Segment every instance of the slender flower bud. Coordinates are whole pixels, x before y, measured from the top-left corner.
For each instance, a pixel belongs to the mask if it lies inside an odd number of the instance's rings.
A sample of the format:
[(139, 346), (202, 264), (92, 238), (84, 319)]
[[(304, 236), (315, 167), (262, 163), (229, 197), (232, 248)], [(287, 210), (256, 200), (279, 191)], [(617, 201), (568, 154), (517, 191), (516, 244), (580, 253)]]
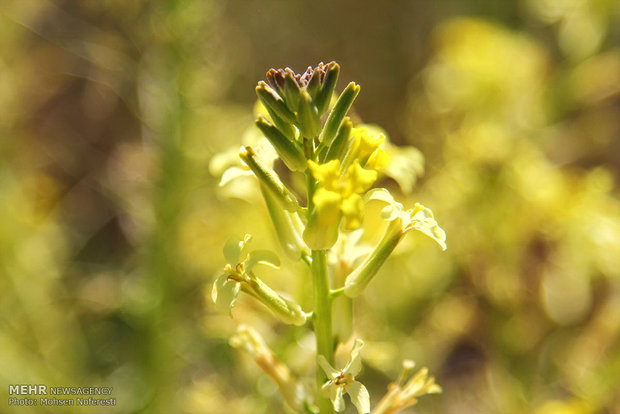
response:
[(255, 121), (256, 125), (273, 146), (280, 157), (289, 169), (293, 171), (304, 171), (308, 165), (302, 150), (297, 144), (286, 137), (273, 125), (268, 122), (263, 116), (259, 115), (258, 119)]
[(296, 112), (299, 105), (301, 89), (299, 85), (295, 79), (295, 74), (290, 68), (286, 68), (285, 71), (283, 88), (280, 90), (285, 102), (290, 111)]
[(314, 101), (316, 98), (316, 96), (320, 90), (323, 80), (325, 75), (323, 71), (320, 67), (313, 68), (309, 67), (306, 73), (310, 73), (308, 71), (311, 71), (308, 82), (307, 81), (306, 89)]
[(281, 70), (277, 70), (272, 68), (267, 72), (266, 76), (266, 80), (269, 85), (273, 89), (277, 92), (280, 92), (283, 87), (284, 83), (284, 72)]
[(321, 130), (321, 122), (319, 114), (316, 107), (312, 101), (310, 94), (306, 90), (302, 90), (300, 94), (299, 105), (298, 110), (299, 126), (302, 136), (311, 139), (315, 138)]
[(404, 235), (399, 218), (390, 223), (382, 239), (366, 259), (350, 274), (346, 277), (344, 294), (352, 298), (358, 296), (364, 289), (396, 247)]
[(346, 114), (360, 91), (360, 86), (355, 84), (354, 82), (350, 82), (347, 86), (336, 102), (329, 115), (326, 121), (323, 129), (319, 137), (322, 146), (330, 146)]
[(297, 260), (301, 257), (302, 253), (309, 254), (302, 238), (301, 233), (296, 227), (301, 223), (297, 213), (293, 213), (283, 210), (278, 202), (269, 190), (262, 184), (260, 188), (274, 226), (276, 234), (281, 246), (286, 254), (293, 260)]
[(258, 97), (265, 106), (273, 111), (284, 120), (291, 123), (295, 121), (295, 116), (275, 90), (268, 86), (265, 82), (261, 81), (256, 88), (256, 93)]
[(340, 126), (334, 139), (332, 143), (329, 147), (326, 153), (325, 158), (322, 162), (327, 162), (336, 159), (342, 160), (351, 134), (352, 127), (352, 123), (349, 117), (345, 117)]
[(293, 212), (299, 211), (300, 207), (296, 197), (290, 191), (281, 181), (273, 169), (268, 168), (256, 154), (250, 146), (241, 147), (239, 155), (241, 159), (252, 171), (258, 179), (274, 196), (282, 205), (287, 210)]
[(319, 114), (322, 115), (328, 109), (331, 98), (335, 89), (339, 74), (340, 68), (338, 64), (334, 62), (328, 64), (322, 84), (314, 99), (315, 104), (317, 107)]

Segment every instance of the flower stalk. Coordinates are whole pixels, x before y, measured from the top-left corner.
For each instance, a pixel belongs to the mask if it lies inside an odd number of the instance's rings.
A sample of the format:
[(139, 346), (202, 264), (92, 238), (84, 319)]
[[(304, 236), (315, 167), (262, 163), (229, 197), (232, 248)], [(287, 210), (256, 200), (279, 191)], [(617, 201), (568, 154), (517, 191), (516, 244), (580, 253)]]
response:
[[(323, 250), (312, 250), (312, 276), (314, 299), (314, 325), (316, 341), (317, 357), (317, 365), (318, 363), (318, 356), (323, 356), (328, 362), (333, 364), (334, 357), (333, 348), (332, 319), (332, 309), (327, 268), (326, 252)], [(330, 400), (318, 395), (318, 405), (322, 413), (333, 413)], [(323, 371), (317, 368), (316, 376), (317, 378), (317, 389), (320, 389), (327, 379)]]

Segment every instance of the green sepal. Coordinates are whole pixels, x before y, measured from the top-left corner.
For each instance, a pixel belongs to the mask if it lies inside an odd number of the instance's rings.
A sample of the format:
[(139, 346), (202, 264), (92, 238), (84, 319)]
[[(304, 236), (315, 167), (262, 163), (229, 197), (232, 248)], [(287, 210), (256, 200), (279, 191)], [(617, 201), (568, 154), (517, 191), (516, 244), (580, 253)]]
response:
[(274, 196), (287, 211), (296, 212), (300, 210), (300, 207), (296, 197), (282, 182), (279, 178), (276, 172), (271, 169), (264, 164), (251, 147), (246, 146), (241, 148), (239, 156), (244, 163), (248, 166), (258, 179)]
[(272, 194), (265, 186), (261, 184), (260, 189), (264, 199), (276, 233), (279, 242), (286, 255), (293, 260), (299, 260), (302, 254), (308, 254), (306, 246), (296, 225), (299, 220), (297, 213), (293, 213), (283, 210), (280, 205)]
[(290, 122), (286, 121), (279, 116), (271, 109), (267, 108), (267, 110), (276, 127), (289, 139), (292, 141), (296, 141), (299, 135), (298, 130)]
[(295, 121), (295, 115), (287, 106), (283, 99), (278, 95), (276, 91), (269, 86), (264, 81), (260, 81), (256, 89), (256, 93), (258, 97), (265, 106), (266, 107), (274, 112), (285, 121), (292, 123)]
[(286, 73), (284, 79), (284, 84), (281, 92), (283, 96), (285, 103), (290, 111), (295, 112), (298, 108), (301, 97), (300, 94), (301, 90), (297, 82), (294, 77), (294, 72), (290, 68), (286, 68)]
[(323, 81), (321, 87), (314, 98), (315, 104), (320, 115), (326, 112), (329, 106), (330, 101), (335, 89), (339, 75), (340, 67), (337, 63), (331, 62), (326, 70), (325, 76)]
[(320, 163), (324, 163), (324, 161), (327, 155), (329, 148), (322, 146), (319, 145), (317, 149), (316, 156)]
[(360, 86), (355, 84), (354, 82), (350, 82), (347, 86), (334, 105), (325, 123), (325, 125), (320, 135), (319, 140), (321, 141), (321, 145), (330, 146), (346, 114), (360, 91)]
[[(317, 95), (321, 88), (321, 82), (322, 84), (321, 76), (321, 72), (319, 68), (315, 68), (311, 77), (306, 86), (307, 93), (309, 93), (313, 100), (315, 100)], [(315, 104), (316, 106), (316, 101)]]
[(281, 72), (277, 70), (272, 68), (266, 74), (266, 80), (270, 87), (271, 86), (276, 92), (280, 93), (284, 82), (283, 76)]
[(310, 94), (305, 90), (301, 90), (298, 110), (299, 128), (303, 137), (312, 138), (317, 137), (321, 129), (321, 123), (319, 114), (316, 107), (312, 101)]
[(289, 169), (293, 171), (304, 171), (307, 166), (306, 159), (300, 146), (295, 142), (289, 139), (277, 128), (266, 120), (263, 116), (260, 115), (255, 122), (257, 126), (273, 146), (280, 157)]
[(324, 163), (336, 159), (342, 160), (346, 148), (350, 138), (352, 127), (352, 123), (349, 117), (345, 117), (340, 126), (338, 130), (334, 139), (329, 147), (325, 147), (327, 151), (324, 157), (325, 158), (320, 161)]

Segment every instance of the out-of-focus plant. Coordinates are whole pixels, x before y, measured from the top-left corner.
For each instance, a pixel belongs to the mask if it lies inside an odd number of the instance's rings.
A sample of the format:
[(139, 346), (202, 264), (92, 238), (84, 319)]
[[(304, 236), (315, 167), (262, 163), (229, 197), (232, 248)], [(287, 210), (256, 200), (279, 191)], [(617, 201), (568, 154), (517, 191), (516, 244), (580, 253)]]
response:
[[(223, 248), (227, 264), (214, 282), (211, 294), (215, 304), (225, 312), (231, 312), (241, 291), (266, 306), (283, 323), (301, 326), (311, 325), (316, 342), (315, 387), (300, 379), (270, 350), (255, 328), (242, 324), (230, 343), (249, 352), (263, 371), (277, 384), (289, 407), (296, 412), (328, 413), (345, 410), (344, 394), (348, 394), (359, 413), (370, 413), (370, 396), (365, 386), (356, 378), (362, 369), (361, 352), (365, 342), (353, 338), (351, 304), (353, 299), (361, 294), (408, 231), (417, 230), (434, 240), (445, 250), (445, 233), (437, 224), (430, 209), (418, 204), (407, 210), (384, 188), (370, 189), (380, 175), (390, 175), (409, 191), (420, 169), (418, 153), (412, 149), (401, 150), (388, 144), (384, 135), (363, 125), (354, 126), (347, 114), (361, 87), (351, 81), (337, 98), (333, 98), (340, 67), (333, 62), (326, 65), (322, 63), (300, 75), (289, 69), (271, 69), (267, 74), (267, 82), (259, 82), (256, 91), (261, 104), (255, 124), (261, 134), (254, 145), (243, 145), (239, 153), (240, 163), (223, 172), (221, 185), (233, 187), (240, 178), (255, 177), (281, 247), (290, 260), (301, 263), (298, 278), (310, 274), (313, 310), (307, 313), (298, 302), (268, 286), (256, 267), (266, 264), (277, 268), (281, 263), (276, 253), (265, 249), (248, 250), (252, 237), (247, 234), (242, 240), (230, 239)], [(407, 363), (401, 378), (395, 382), (373, 412), (378, 413), (394, 413), (416, 403), (419, 396), (441, 390), (424, 368), (408, 380), (411, 364)], [(357, 246), (367, 204), (374, 200), (384, 204), (381, 215), (388, 223), (383, 236), (372, 249)], [(336, 363), (335, 352), (340, 345), (352, 348), (346, 364)], [(224, 155), (213, 159), (212, 169), (222, 171), (228, 157)], [(283, 165), (274, 166), (278, 158)]]
[[(593, 145), (580, 147), (587, 140), (607, 144), (605, 125), (614, 120), (600, 114), (587, 137), (570, 127), (579, 125), (582, 112), (591, 111), (619, 92), (612, 67), (618, 67), (617, 53), (605, 52), (586, 61), (556, 68), (545, 47), (530, 37), (480, 19), (457, 19), (444, 23), (437, 31), (436, 53), (423, 73), (424, 94), (414, 96), (412, 124), (441, 157), (431, 165), (441, 165), (425, 183), (426, 195), (440, 207), (445, 227), (451, 235), (452, 293), (441, 299), (451, 307), (460, 301), (470, 308), (466, 327), (452, 339), (457, 347), (444, 358), (455, 359), (467, 352), (486, 379), (478, 377), (477, 412), (517, 412), (539, 408), (540, 412), (612, 412), (617, 408), (620, 353), (616, 350), (620, 333), (618, 284), (620, 279), (620, 204), (614, 194), (613, 174), (603, 166), (588, 167), (590, 160), (580, 166), (580, 157), (592, 156)], [(472, 399), (471, 393), (456, 391), (444, 403), (454, 407)], [(480, 392), (486, 387), (494, 392)]]

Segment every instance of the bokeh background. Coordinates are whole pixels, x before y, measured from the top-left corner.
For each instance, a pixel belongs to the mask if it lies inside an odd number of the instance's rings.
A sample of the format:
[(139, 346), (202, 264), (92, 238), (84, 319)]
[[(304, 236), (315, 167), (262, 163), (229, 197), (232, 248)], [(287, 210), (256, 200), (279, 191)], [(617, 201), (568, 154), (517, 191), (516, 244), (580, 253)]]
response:
[[(260, 242), (277, 248), (263, 205), (253, 192), (225, 198), (208, 166), (214, 155), (240, 145), (253, 120), (254, 86), (269, 68), (289, 66), (298, 72), (321, 61), (337, 60), (342, 66), (340, 86), (353, 79), (363, 87), (354, 109), (365, 122), (380, 124), (396, 144), (417, 146), (426, 156), (426, 171), (411, 196), (396, 195), (401, 201), (429, 205), (448, 235), (448, 251), (442, 252), (431, 243), (412, 236), (374, 280), (368, 293), (356, 303), (356, 332), (367, 341), (363, 380), (376, 403), (406, 357), (431, 369), (445, 393), (423, 398), (409, 413), (521, 413), (554, 414), (620, 413), (620, 3), (616, 0), (401, 0), (379, 1), (41, 0), (2, 0), (0, 8), (0, 412), (45, 413), (47, 408), (8, 408), (8, 384), (99, 385), (115, 387), (116, 408), (54, 408), (52, 413), (249, 413), (286, 412), (274, 387), (249, 358), (227, 345), (238, 321), (257, 327), (278, 355), (300, 374), (309, 367), (306, 331), (282, 326), (252, 302), (241, 300), (233, 319), (215, 312), (206, 294), (223, 261), (220, 248), (229, 236), (252, 232)], [(309, 304), (307, 280), (294, 265), (269, 276), (269, 283)], [(398, 192), (394, 182), (379, 183)]]

